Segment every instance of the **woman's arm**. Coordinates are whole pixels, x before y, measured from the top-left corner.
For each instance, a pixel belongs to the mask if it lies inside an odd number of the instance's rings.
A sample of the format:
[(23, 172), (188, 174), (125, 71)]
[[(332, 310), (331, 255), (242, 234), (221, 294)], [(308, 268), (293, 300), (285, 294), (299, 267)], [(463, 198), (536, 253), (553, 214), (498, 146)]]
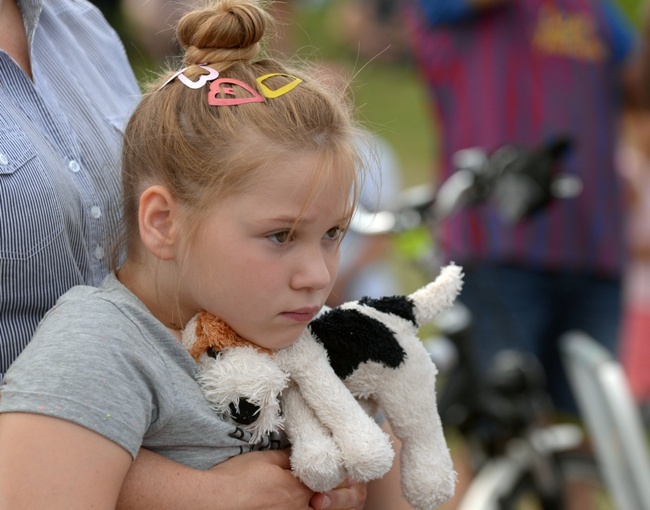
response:
[[(182, 510), (189, 508), (196, 510), (208, 509), (233, 510), (273, 509), (284, 510), (298, 509), (331, 510), (363, 510), (367, 490), (365, 484), (343, 484), (338, 488), (323, 494), (314, 494), (291, 474), (289, 460), (289, 450), (252, 452), (234, 457), (204, 472), (184, 466), (142, 448), (126, 477), (117, 505), (118, 510)], [(323, 506), (326, 501), (329, 506)]]
[(117, 506), (118, 510), (183, 510), (189, 508), (196, 510), (208, 509), (231, 510), (307, 510), (312, 492), (291, 475), (288, 450), (258, 451), (236, 456), (208, 470), (198, 470), (179, 464), (160, 455), (141, 449), (124, 482)]
[(114, 509), (121, 486), (131, 464), (131, 455), (119, 445), (84, 427), (56, 418), (31, 413), (7, 413), (0, 415), (0, 508), (61, 510)]
[[(255, 510), (294, 510), (323, 509), (323, 496), (316, 497), (312, 508), (309, 503), (314, 493), (291, 475), (288, 451), (273, 451), (253, 452), (237, 456), (206, 471), (192, 469), (146, 450), (141, 450), (136, 462), (132, 464), (130, 454), (117, 444), (86, 428), (61, 419), (30, 413), (6, 413), (0, 415), (0, 508), (19, 508), (23, 510), (41, 510), (134, 509), (179, 510), (183, 509)], [(362, 509), (365, 498), (365, 486), (357, 484), (330, 491), (328, 495), (329, 510)]]

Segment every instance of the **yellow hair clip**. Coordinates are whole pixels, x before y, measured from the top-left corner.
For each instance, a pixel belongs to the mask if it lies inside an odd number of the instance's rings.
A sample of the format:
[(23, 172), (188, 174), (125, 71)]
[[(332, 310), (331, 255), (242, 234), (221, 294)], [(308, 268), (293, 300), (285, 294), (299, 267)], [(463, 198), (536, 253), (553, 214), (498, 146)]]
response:
[[(285, 94), (294, 89), (299, 84), (304, 80), (288, 74), (280, 73), (270, 73), (257, 78), (256, 80), (263, 95), (268, 98), (276, 98)], [(264, 81), (273, 76), (283, 76), (293, 78), (293, 80), (287, 84), (275, 90), (272, 90), (264, 84)]]

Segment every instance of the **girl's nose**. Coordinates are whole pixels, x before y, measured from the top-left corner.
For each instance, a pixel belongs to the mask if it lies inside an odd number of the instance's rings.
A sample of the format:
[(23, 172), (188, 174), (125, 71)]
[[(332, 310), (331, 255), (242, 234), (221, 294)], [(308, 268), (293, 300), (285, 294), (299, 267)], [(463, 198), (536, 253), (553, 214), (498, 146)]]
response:
[(315, 290), (321, 290), (327, 287), (332, 280), (335, 269), (335, 261), (330, 260), (331, 255), (320, 250), (308, 250), (301, 255), (298, 266), (298, 269), (293, 276), (292, 281), (292, 287), (296, 289), (307, 288)]

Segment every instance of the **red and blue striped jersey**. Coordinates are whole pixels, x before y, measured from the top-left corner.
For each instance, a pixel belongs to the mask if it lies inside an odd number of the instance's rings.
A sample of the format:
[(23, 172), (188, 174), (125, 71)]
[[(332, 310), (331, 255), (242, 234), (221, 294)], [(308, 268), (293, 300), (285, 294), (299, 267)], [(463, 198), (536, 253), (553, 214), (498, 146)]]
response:
[[(427, 20), (427, 10), (414, 11), (411, 19), (418, 65), (427, 84), (440, 134), (440, 178), (446, 178), (453, 172), (452, 155), (462, 148), (480, 147), (490, 152), (507, 143), (533, 148), (558, 135), (570, 135), (574, 145), (557, 170), (580, 177), (583, 185), (582, 193), (575, 199), (554, 200), (543, 212), (514, 226), (507, 223), (492, 206), (485, 204), (465, 209), (443, 223), (440, 233), (441, 246), (447, 257), (461, 263), (477, 260), (507, 261), (548, 269), (578, 269), (608, 274), (619, 274), (624, 258), (622, 185), (614, 167), (614, 153), (621, 99), (619, 77), (621, 62), (631, 49), (635, 33), (622, 15), (606, 2), (595, 0), (511, 0), (493, 9), (463, 16), (454, 8), (450, 19)], [(421, 10), (428, 3), (446, 3), (422, 0)]]

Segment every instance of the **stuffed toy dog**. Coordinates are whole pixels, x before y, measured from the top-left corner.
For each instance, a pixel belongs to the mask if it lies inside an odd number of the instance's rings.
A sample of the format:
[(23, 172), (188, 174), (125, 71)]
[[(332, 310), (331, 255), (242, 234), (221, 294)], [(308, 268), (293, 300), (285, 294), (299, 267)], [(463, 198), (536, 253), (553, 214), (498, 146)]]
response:
[(327, 311), (312, 321), (296, 343), (277, 352), (261, 348), (240, 337), (221, 320), (204, 312), (197, 314), (184, 329), (183, 343), (201, 366), (199, 379), (208, 400), (221, 416), (250, 432), (252, 444), (268, 433), (284, 428), (292, 445), (291, 464), (293, 473), (315, 492), (323, 492), (336, 486), (346, 477), (363, 482), (382, 477), (390, 468), (394, 455), (388, 438), (373, 418), (378, 409), (385, 415), (395, 435), (401, 442), (401, 480), (403, 495), (416, 510), (431, 510), (453, 496), (455, 475), (437, 411), (435, 388), (436, 369), (417, 335), (418, 328), (452, 305), (462, 285), (462, 269), (452, 264), (444, 268), (435, 280), (412, 294), (349, 302)]

